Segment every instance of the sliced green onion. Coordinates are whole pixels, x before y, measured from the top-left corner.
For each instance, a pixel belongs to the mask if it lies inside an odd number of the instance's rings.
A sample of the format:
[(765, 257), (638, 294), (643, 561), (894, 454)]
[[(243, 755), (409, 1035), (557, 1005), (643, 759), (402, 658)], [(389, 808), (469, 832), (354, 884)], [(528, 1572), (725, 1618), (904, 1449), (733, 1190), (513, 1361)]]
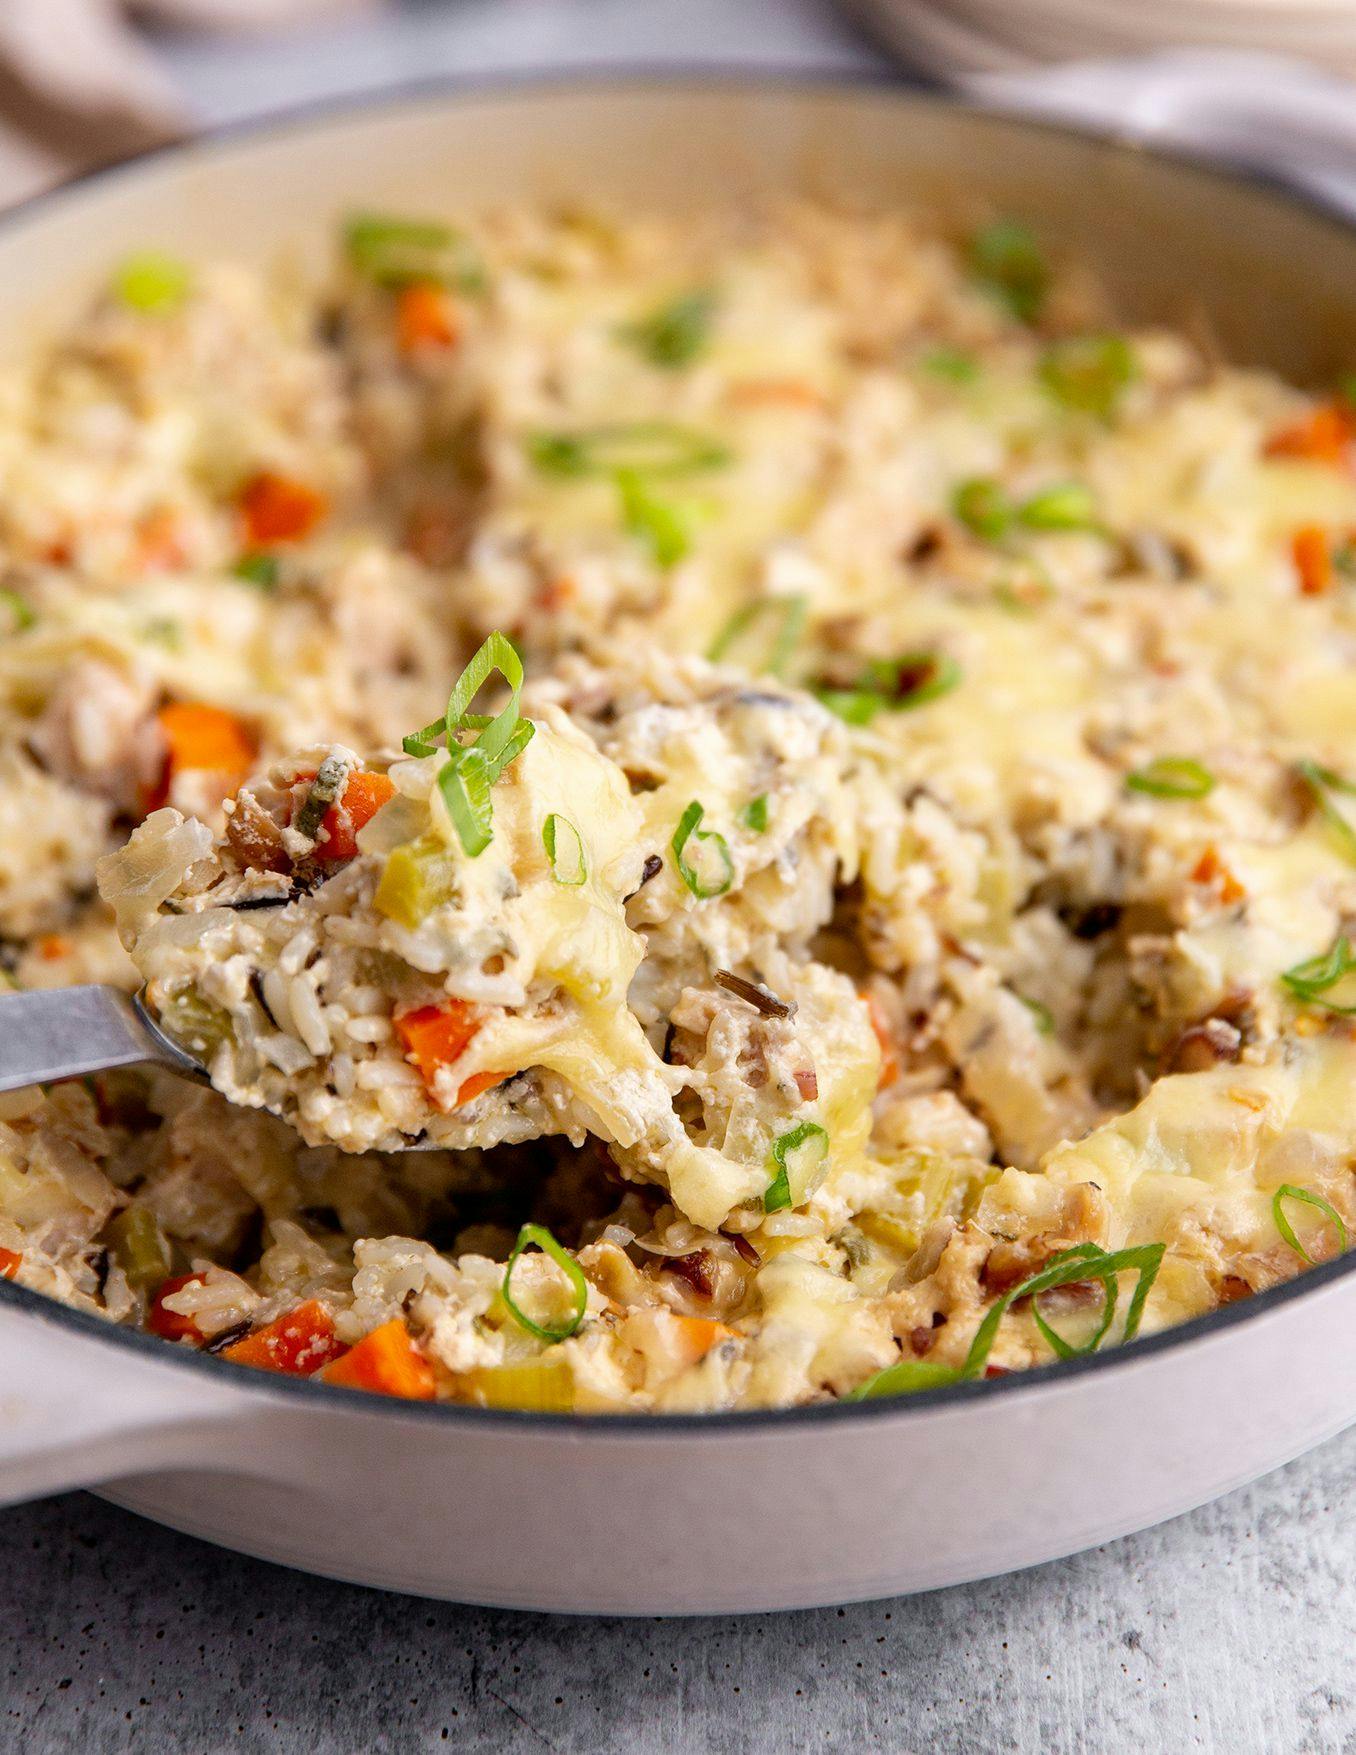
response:
[(1339, 936), (1329, 950), (1283, 971), (1279, 979), (1301, 1003), (1314, 1005), (1340, 1015), (1356, 1015), (1356, 1005), (1340, 1005), (1323, 996), (1338, 984), (1356, 967), (1347, 937)]
[(769, 819), (768, 795), (763, 793), (750, 800), (736, 815), (740, 825), (752, 833), (760, 834), (766, 831)]
[(635, 323), (624, 326), (621, 332), (652, 364), (664, 369), (677, 369), (688, 365), (707, 344), (717, 302), (713, 290), (702, 289), (675, 297)]
[(930, 350), (922, 356), (920, 363), (925, 371), (938, 378), (958, 385), (974, 383), (980, 375), (980, 366), (975, 357), (962, 349), (941, 345)]
[[(900, 1368), (928, 1362), (902, 1360), (869, 1378), (845, 1399), (854, 1401), (936, 1387), (982, 1376), (1005, 1314), (1014, 1303), (1026, 1296), (1036, 1300), (1042, 1292), (1091, 1279), (1100, 1280), (1106, 1289), (1106, 1301), (1114, 1315), (1112, 1286), (1120, 1272), (1134, 1271), (1138, 1277), (1125, 1320), (1122, 1341), (1131, 1342), (1138, 1332), (1147, 1300), (1167, 1247), (1162, 1242), (1130, 1247), (1109, 1254), (1093, 1243), (1081, 1244), (1054, 1257), (1044, 1269), (1013, 1287), (991, 1306), (975, 1334), (963, 1365), (954, 1368), (937, 1365), (926, 1375)], [(1099, 1345), (1111, 1325), (1106, 1308), (1095, 1338), (1084, 1348), (1073, 1348), (1053, 1332), (1032, 1303), (1037, 1326), (1060, 1358), (1073, 1356)]]
[(804, 1121), (775, 1140), (771, 1151), (776, 1172), (764, 1196), (764, 1209), (768, 1213), (801, 1205), (817, 1188), (827, 1163), (829, 1148), (829, 1134), (819, 1123)]
[(679, 507), (650, 493), (641, 476), (635, 470), (619, 469), (616, 473), (617, 486), (621, 497), (623, 516), (627, 532), (645, 544), (657, 566), (667, 569), (686, 557), (692, 545), (691, 518)]
[(1030, 1011), (1035, 1021), (1037, 1029), (1041, 1035), (1053, 1035), (1055, 1028), (1055, 1020), (1050, 1008), (1041, 1001), (1022, 994), (1017, 994), (1022, 1004)]
[[(726, 894), (734, 880), (734, 864), (726, 838), (715, 831), (701, 831), (699, 825), (704, 815), (704, 806), (694, 799), (683, 812), (671, 844), (679, 875), (691, 893), (702, 900)], [(690, 840), (698, 844), (695, 848), (702, 870), (690, 858), (687, 851)]]
[(1007, 492), (997, 480), (987, 477), (977, 477), (961, 482), (953, 493), (952, 505), (955, 517), (976, 535), (987, 541), (999, 541), (1008, 533), (1017, 515), (1017, 509)]
[(1356, 827), (1335, 801), (1334, 794), (1356, 795), (1356, 786), (1335, 772), (1305, 758), (1296, 764), (1296, 770), (1311, 792), (1327, 824), (1331, 828), (1344, 856), (1351, 862), (1356, 863)]
[(1108, 420), (1114, 413), (1122, 394), (1135, 375), (1136, 363), (1132, 349), (1122, 336), (1110, 334), (1075, 337), (1055, 342), (1046, 351), (1038, 367), (1038, 375), (1046, 390), (1064, 407)]
[(851, 725), (868, 725), (880, 711), (910, 711), (952, 692), (963, 678), (959, 664), (947, 654), (917, 652), (886, 661), (873, 661), (851, 689), (818, 688), (814, 691), (821, 703)]
[[(738, 610), (719, 632), (708, 650), (707, 656), (711, 662), (732, 661), (751, 671), (759, 671), (782, 677), (803, 634), (808, 616), (808, 599), (801, 594), (761, 598)], [(752, 632), (763, 637), (745, 640)], [(763, 623), (769, 624), (764, 634)]]
[(610, 423), (574, 432), (538, 432), (526, 438), (527, 453), (536, 468), (543, 473), (573, 477), (608, 475), (624, 470), (652, 476), (680, 476), (718, 467), (730, 462), (731, 453), (726, 446), (699, 432), (664, 421)]
[(582, 836), (570, 819), (557, 813), (550, 813), (543, 824), (542, 838), (554, 881), (566, 887), (580, 887), (587, 879), (587, 866)]
[(968, 251), (969, 268), (974, 278), (1016, 317), (1025, 322), (1032, 322), (1040, 313), (1048, 293), (1051, 277), (1047, 262), (1032, 232), (1017, 220), (1002, 219), (987, 226), (972, 236)]
[(1070, 481), (1042, 489), (1021, 504), (1017, 512), (1018, 521), (1028, 529), (1046, 532), (1070, 532), (1096, 530), (1099, 524), (1096, 502), (1090, 488), (1085, 483)]
[[(1039, 1331), (1059, 1359), (1069, 1359), (1089, 1354), (1097, 1350), (1113, 1323), (1117, 1307), (1119, 1291), (1117, 1279), (1112, 1275), (1102, 1280), (1104, 1302), (1101, 1320), (1095, 1331), (1082, 1346), (1067, 1341), (1050, 1326), (1039, 1308), (1039, 1294), (1032, 1294), (1031, 1313)], [(1084, 1259), (1096, 1259), (1100, 1246), (1088, 1244), (1076, 1246), (1066, 1253), (1066, 1259), (1073, 1259), (1081, 1254)]]
[(1175, 756), (1160, 756), (1141, 768), (1128, 773), (1124, 779), (1128, 790), (1160, 797), (1200, 799), (1208, 795), (1217, 783), (1214, 775), (1200, 763), (1191, 758)]
[(232, 570), (234, 576), (268, 595), (276, 590), (279, 582), (280, 566), (277, 556), (264, 551), (252, 551), (240, 556)]
[(467, 237), (444, 223), (368, 213), (351, 216), (344, 226), (344, 247), (350, 263), (360, 273), (379, 286), (396, 289), (417, 281), (430, 281), (466, 292), (482, 290), (486, 278), (483, 264)]
[(36, 614), (20, 594), (9, 588), (0, 588), (0, 604), (9, 611), (13, 622), (12, 632), (21, 632), (33, 626), (36, 621)]
[[(537, 1338), (549, 1343), (562, 1342), (576, 1333), (584, 1320), (588, 1297), (588, 1284), (580, 1268), (545, 1226), (524, 1223), (507, 1262), (501, 1286), (501, 1296), (510, 1313), (522, 1328)], [(511, 1294), (511, 1280), (514, 1268), (520, 1256), (530, 1245), (536, 1245), (565, 1272), (571, 1284), (574, 1308), (572, 1320), (565, 1327), (549, 1327), (538, 1323), (524, 1313)]]
[[(438, 771), (437, 785), (467, 855), (476, 858), (492, 839), (491, 789), (506, 767), (520, 755), (534, 735), (535, 726), (520, 715), (520, 703), (524, 674), (520, 655), (505, 635), (496, 631), (487, 637), (453, 686), (445, 716), (401, 740), (405, 754), (424, 758), (437, 752), (436, 738), (445, 738), (450, 760)], [(468, 712), (472, 701), (493, 672), (498, 672), (510, 686), (510, 702), (493, 718)], [(478, 730), (478, 737), (469, 745), (460, 745), (456, 734), (466, 729)]]
[(1341, 1252), (1349, 1248), (1349, 1234), (1342, 1217), (1327, 1200), (1307, 1190), (1293, 1185), (1280, 1185), (1273, 1196), (1272, 1209), (1274, 1221), (1281, 1236), (1308, 1264), (1315, 1265), (1315, 1259), (1300, 1241), (1283, 1209), (1283, 1200), (1291, 1199), (1316, 1208), (1336, 1230)]
[(146, 315), (167, 315), (181, 306), (187, 298), (192, 286), (192, 275), (187, 263), (166, 253), (144, 252), (126, 259), (114, 273), (113, 292), (126, 307)]

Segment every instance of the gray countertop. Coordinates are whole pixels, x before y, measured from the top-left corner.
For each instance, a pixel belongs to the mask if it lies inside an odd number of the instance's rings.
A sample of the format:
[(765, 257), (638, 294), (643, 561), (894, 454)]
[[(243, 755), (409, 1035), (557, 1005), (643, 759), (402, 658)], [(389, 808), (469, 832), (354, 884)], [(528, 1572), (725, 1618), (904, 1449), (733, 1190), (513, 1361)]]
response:
[[(1223, 1750), (1235, 1755), (1356, 1748), (1356, 1522), (1350, 1514), (1355, 1432), (1249, 1489), (1144, 1536), (1006, 1579), (898, 1601), (786, 1615), (675, 1622), (584, 1621), (458, 1608), (314, 1580), (206, 1547), (79, 1494), (0, 1514), (0, 1748), (35, 1755), (82, 1750), (403, 1751), (451, 1745), (466, 1751), (782, 1752), (850, 1749), (1081, 1752)], [(168, 40), (165, 52), (205, 121), (437, 72), (680, 60), (841, 69), (877, 68), (877, 57), (817, 0), (428, 0), (276, 42)]]
[(73, 1750), (351, 1752), (402, 1750), (624, 1752), (628, 1755), (794, 1755), (801, 1751), (1039, 1751), (1041, 1755), (1181, 1755), (1193, 1749), (1255, 1755), (1356, 1749), (1356, 1522), (1350, 1514), (1356, 1431), (1252, 1487), (1152, 1532), (1005, 1579), (899, 1600), (792, 1614), (663, 1621), (582, 1620), (457, 1607), (317, 1580), (218, 1551), (79, 1494), (0, 1514), (0, 1749), (52, 1755)]

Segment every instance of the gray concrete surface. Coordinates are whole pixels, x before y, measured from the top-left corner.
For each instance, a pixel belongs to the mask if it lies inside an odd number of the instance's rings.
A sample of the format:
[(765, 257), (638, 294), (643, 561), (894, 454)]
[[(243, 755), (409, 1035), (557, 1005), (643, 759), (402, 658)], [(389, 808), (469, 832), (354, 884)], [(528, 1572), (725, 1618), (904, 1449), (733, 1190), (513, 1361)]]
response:
[[(1193, 1750), (1262, 1755), (1356, 1750), (1356, 1432), (1251, 1489), (1154, 1532), (1013, 1578), (902, 1601), (783, 1616), (660, 1623), (588, 1622), (448, 1607), (316, 1581), (213, 1550), (79, 1495), (0, 1514), (0, 1750), (36, 1754), (234, 1750), (333, 1755), (438, 1749), (680, 1755), (853, 1750), (1168, 1755)], [(222, 120), (298, 99), (379, 86), (434, 72), (673, 59), (842, 68), (878, 66), (867, 47), (816, 0), (411, 0), (395, 18), (366, 17), (281, 43), (168, 40), (167, 55), (204, 119)]]
[(992, 1582), (894, 1601), (785, 1615), (681, 1621), (588, 1621), (454, 1607), (319, 1581), (212, 1549), (79, 1494), (0, 1514), (0, 1748), (30, 1755), (232, 1751), (338, 1755), (435, 1750), (640, 1755), (794, 1755), (810, 1751), (963, 1751), (967, 1755), (1177, 1755), (1196, 1750), (1265, 1755), (1356, 1750), (1356, 1431), (1253, 1487), (1164, 1527), (1076, 1558)]

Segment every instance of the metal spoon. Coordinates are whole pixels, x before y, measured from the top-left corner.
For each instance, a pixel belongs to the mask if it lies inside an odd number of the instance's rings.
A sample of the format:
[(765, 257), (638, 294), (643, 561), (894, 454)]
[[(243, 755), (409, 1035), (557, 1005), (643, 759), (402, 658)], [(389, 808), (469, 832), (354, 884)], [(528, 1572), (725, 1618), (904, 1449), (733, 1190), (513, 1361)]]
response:
[(41, 989), (0, 995), (0, 1092), (138, 1063), (156, 1062), (182, 1074), (208, 1079), (203, 1065), (163, 1033), (142, 1004), (141, 994), (131, 995), (110, 986), (89, 984), (55, 989)]

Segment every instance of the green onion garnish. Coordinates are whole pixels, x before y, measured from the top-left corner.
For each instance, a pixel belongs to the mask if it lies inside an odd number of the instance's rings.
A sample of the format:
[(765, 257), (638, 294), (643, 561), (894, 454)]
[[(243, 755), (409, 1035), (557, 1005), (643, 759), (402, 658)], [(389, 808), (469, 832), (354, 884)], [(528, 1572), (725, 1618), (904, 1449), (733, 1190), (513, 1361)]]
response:
[(1019, 520), (1027, 529), (1056, 532), (1095, 530), (1098, 526), (1097, 506), (1091, 491), (1084, 482), (1070, 481), (1042, 489), (1022, 503), (1017, 514)]
[(0, 605), (10, 612), (13, 625), (11, 631), (17, 633), (32, 627), (37, 619), (35, 613), (25, 600), (14, 590), (7, 588), (0, 588)]
[(1356, 864), (1356, 824), (1352, 823), (1336, 802), (1334, 794), (1356, 795), (1356, 786), (1335, 772), (1305, 758), (1296, 764), (1296, 771), (1307, 786), (1347, 859)]
[(1310, 1265), (1314, 1265), (1315, 1259), (1300, 1241), (1283, 1209), (1283, 1200), (1290, 1199), (1309, 1205), (1319, 1211), (1336, 1230), (1341, 1252), (1349, 1247), (1348, 1230), (1341, 1216), (1328, 1201), (1310, 1191), (1293, 1185), (1280, 1185), (1273, 1196), (1272, 1211), (1277, 1230), (1285, 1241)]
[(1017, 515), (1017, 508), (1001, 484), (993, 478), (977, 477), (962, 482), (954, 490), (952, 504), (955, 515), (971, 532), (987, 541), (1000, 541), (1009, 531)]
[[(492, 840), (491, 788), (507, 766), (524, 750), (534, 734), (535, 726), (520, 715), (520, 701), (524, 676), (521, 658), (507, 637), (497, 631), (489, 635), (455, 683), (444, 717), (401, 740), (405, 754), (421, 758), (435, 754), (438, 737), (444, 737), (450, 758), (437, 775), (438, 788), (467, 855), (476, 858)], [(493, 672), (498, 672), (510, 686), (510, 702), (493, 719), (468, 713), (471, 702)], [(479, 731), (474, 743), (462, 745), (456, 735), (467, 728)]]
[[(700, 831), (699, 825), (704, 815), (704, 806), (694, 799), (683, 812), (671, 844), (679, 875), (691, 893), (702, 900), (726, 894), (734, 880), (734, 864), (726, 838), (714, 831)], [(697, 844), (698, 863), (694, 864), (686, 852), (690, 840)]]
[(769, 819), (768, 795), (763, 793), (750, 800), (737, 814), (739, 824), (751, 833), (760, 834), (766, 831)]
[(1003, 219), (986, 226), (971, 238), (968, 253), (970, 271), (976, 280), (1003, 303), (1014, 316), (1025, 322), (1033, 322), (1041, 311), (1050, 285), (1050, 270), (1035, 237), (1025, 225), (1010, 219)]
[(396, 289), (417, 281), (431, 281), (469, 293), (483, 289), (486, 277), (483, 264), (467, 237), (441, 222), (362, 213), (351, 217), (344, 226), (344, 248), (350, 263), (361, 274), (382, 287)]
[(769, 1213), (801, 1205), (814, 1191), (822, 1177), (821, 1172), (828, 1162), (829, 1136), (825, 1129), (815, 1122), (805, 1121), (775, 1139), (771, 1152), (775, 1173), (764, 1197), (764, 1210)]
[[(808, 598), (796, 594), (761, 599), (746, 605), (735, 613), (719, 632), (706, 653), (711, 662), (733, 661), (751, 671), (782, 677), (804, 630), (808, 614)], [(746, 642), (745, 637), (752, 633), (756, 636)]]
[(255, 587), (267, 595), (278, 588), (280, 570), (278, 557), (265, 551), (251, 551), (241, 556), (231, 570), (235, 577)]
[(566, 887), (580, 887), (587, 879), (587, 864), (582, 838), (574, 824), (565, 816), (552, 812), (546, 817), (543, 827), (542, 838), (554, 881)]
[(1128, 790), (1160, 797), (1200, 799), (1209, 794), (1217, 783), (1214, 775), (1200, 763), (1188, 757), (1160, 756), (1141, 768), (1128, 773), (1124, 779)]
[(147, 315), (167, 315), (185, 303), (192, 286), (192, 274), (187, 264), (171, 255), (157, 252), (146, 252), (127, 258), (113, 275), (113, 289), (120, 301), (128, 308)]
[(960, 349), (940, 344), (922, 356), (920, 363), (925, 371), (938, 378), (958, 385), (974, 383), (980, 375), (980, 365), (973, 355)]
[(1356, 967), (1347, 937), (1339, 936), (1329, 950), (1283, 971), (1279, 979), (1298, 1000), (1340, 1015), (1356, 1015), (1356, 1005), (1340, 1005), (1323, 996), (1338, 984)]
[(821, 687), (814, 690), (820, 702), (851, 725), (868, 725), (880, 711), (910, 711), (954, 691), (963, 677), (959, 664), (947, 654), (920, 652), (907, 654), (893, 660), (871, 662), (853, 687), (846, 689)]
[(701, 289), (674, 298), (635, 323), (624, 326), (621, 332), (652, 364), (664, 369), (676, 369), (688, 365), (707, 344), (716, 306), (715, 293), (709, 289)]
[(1032, 1015), (1039, 1033), (1043, 1035), (1053, 1035), (1055, 1028), (1055, 1022), (1053, 1014), (1048, 1006), (1036, 999), (1019, 993), (1017, 996)]
[[(522, 1226), (506, 1266), (501, 1286), (501, 1296), (510, 1313), (522, 1328), (537, 1338), (549, 1343), (561, 1342), (575, 1334), (583, 1322), (587, 1307), (588, 1285), (583, 1272), (546, 1227), (529, 1223)], [(519, 1257), (534, 1243), (565, 1272), (571, 1284), (574, 1306), (572, 1319), (566, 1327), (550, 1327), (539, 1324), (525, 1314), (511, 1294), (511, 1276)]]
[(1053, 1258), (1044, 1269), (1013, 1287), (992, 1305), (975, 1334), (963, 1365), (953, 1368), (934, 1364), (931, 1372), (921, 1375), (915, 1368), (926, 1361), (903, 1359), (875, 1374), (845, 1398), (854, 1401), (917, 1391), (981, 1377), (1006, 1312), (1017, 1300), (1090, 1279), (1100, 1280), (1106, 1290), (1102, 1322), (1091, 1343), (1079, 1350), (1055, 1335), (1032, 1304), (1038, 1327), (1059, 1357), (1069, 1357), (1099, 1345), (1109, 1328), (1115, 1307), (1113, 1287), (1119, 1272), (1134, 1271), (1138, 1276), (1125, 1321), (1122, 1340), (1130, 1342), (1138, 1332), (1147, 1300), (1167, 1246), (1160, 1242), (1107, 1253), (1091, 1243), (1077, 1245)]
[(539, 472), (570, 477), (600, 476), (626, 471), (653, 476), (681, 476), (721, 466), (729, 462), (731, 454), (726, 446), (706, 435), (675, 424), (658, 421), (604, 424), (574, 432), (540, 432), (528, 435), (525, 442), (528, 455)]
[(629, 469), (619, 469), (616, 473), (617, 486), (621, 497), (623, 516), (627, 532), (645, 544), (657, 566), (667, 569), (685, 558), (691, 549), (692, 533), (690, 520), (681, 508), (650, 493), (639, 473)]
[(975, 477), (959, 483), (952, 496), (953, 515), (974, 534), (987, 542), (1000, 543), (1017, 525), (1038, 532), (1067, 532), (1099, 529), (1095, 498), (1086, 484), (1074, 481), (1060, 483), (1041, 489), (1022, 502), (1015, 502), (1001, 483), (990, 477)]
[(1136, 365), (1133, 351), (1122, 336), (1110, 334), (1075, 337), (1055, 342), (1046, 350), (1037, 371), (1044, 388), (1063, 406), (1107, 420), (1113, 415), (1121, 396), (1135, 375)]

